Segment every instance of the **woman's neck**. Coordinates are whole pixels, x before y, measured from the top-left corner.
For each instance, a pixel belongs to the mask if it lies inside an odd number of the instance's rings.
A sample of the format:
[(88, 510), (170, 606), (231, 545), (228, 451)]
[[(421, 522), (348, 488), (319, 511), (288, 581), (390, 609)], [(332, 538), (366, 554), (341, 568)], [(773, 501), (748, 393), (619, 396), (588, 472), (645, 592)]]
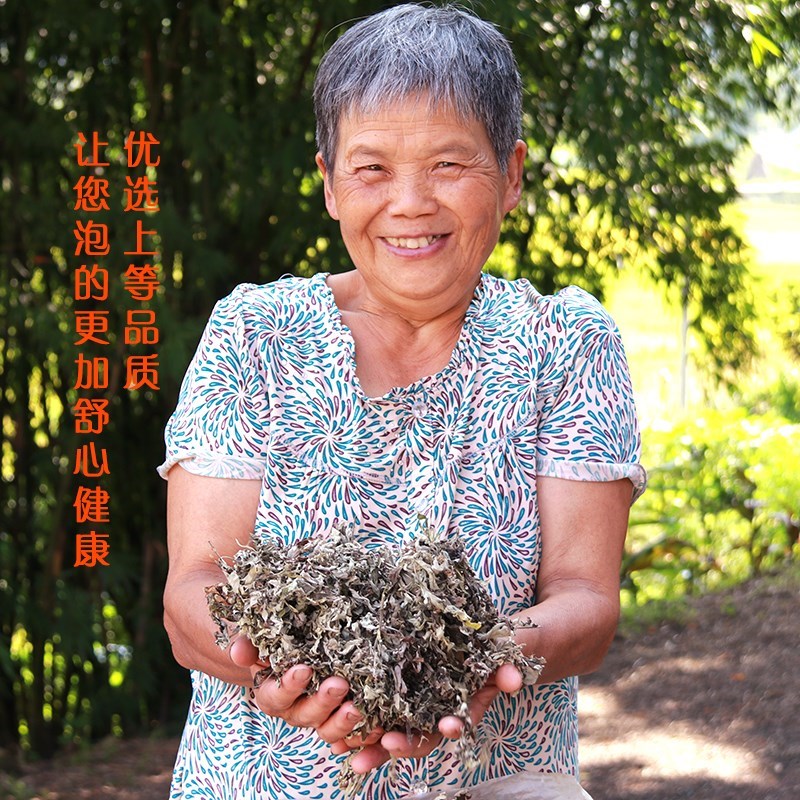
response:
[(395, 302), (389, 302), (371, 292), (355, 272), (328, 276), (328, 284), (345, 325), (350, 329), (356, 348), (356, 371), (363, 390), (369, 396), (381, 396), (395, 387), (409, 385), (424, 377), (435, 374), (447, 366), (460, 336), (467, 310), (474, 294), (474, 287), (455, 304), (446, 302), (417, 304), (404, 302), (404, 298), (397, 298)]

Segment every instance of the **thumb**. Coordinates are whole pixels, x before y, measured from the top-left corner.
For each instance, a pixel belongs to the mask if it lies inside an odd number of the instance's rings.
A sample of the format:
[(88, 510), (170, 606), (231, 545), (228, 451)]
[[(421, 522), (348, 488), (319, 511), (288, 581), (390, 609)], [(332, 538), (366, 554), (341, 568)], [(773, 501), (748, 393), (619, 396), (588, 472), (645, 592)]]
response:
[(253, 644), (244, 636), (238, 636), (231, 644), (228, 651), (230, 659), (238, 666), (248, 668), (259, 663), (259, 655), (257, 650)]
[[(513, 664), (504, 664), (491, 676), (484, 686), (473, 695), (469, 703), (469, 713), (474, 725), (479, 724), (483, 716), (496, 697), (501, 692), (515, 693), (523, 686), (522, 674)], [(458, 738), (463, 730), (463, 723), (457, 716), (446, 716), (441, 719), (438, 726), (440, 733), (447, 738)]]
[(523, 685), (523, 678), (522, 674), (518, 668), (511, 664), (503, 664), (496, 672), (494, 678), (497, 687), (501, 692), (514, 693), (520, 690)]
[[(499, 692), (499, 690), (494, 681), (490, 681), (475, 693), (469, 701), (468, 712), (473, 724), (477, 725)], [(458, 738), (463, 734), (464, 726), (462, 719), (457, 716), (446, 716), (439, 719), (438, 728), (439, 732), (446, 738)]]

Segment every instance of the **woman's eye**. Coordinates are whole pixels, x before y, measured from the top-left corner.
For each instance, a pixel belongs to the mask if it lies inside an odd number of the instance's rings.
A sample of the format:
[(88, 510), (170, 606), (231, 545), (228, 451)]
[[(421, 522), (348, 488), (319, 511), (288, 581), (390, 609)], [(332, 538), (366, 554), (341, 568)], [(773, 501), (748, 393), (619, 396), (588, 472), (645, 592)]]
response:
[(458, 165), (454, 162), (444, 161), (438, 163), (439, 168), (454, 167)]

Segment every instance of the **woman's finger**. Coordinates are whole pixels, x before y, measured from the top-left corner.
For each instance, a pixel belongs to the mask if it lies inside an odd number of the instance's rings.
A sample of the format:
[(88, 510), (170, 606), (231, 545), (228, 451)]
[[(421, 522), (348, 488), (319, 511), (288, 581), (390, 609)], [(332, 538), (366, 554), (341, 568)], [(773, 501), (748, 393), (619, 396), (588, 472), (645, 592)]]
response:
[(334, 755), (340, 755), (348, 752), (352, 750), (358, 750), (366, 746), (377, 744), (380, 740), (384, 732), (382, 728), (377, 728), (366, 737), (358, 736), (350, 736), (331, 743), (331, 750)]
[(354, 728), (363, 721), (363, 717), (352, 702), (347, 701), (338, 708), (316, 729), (319, 736), (326, 742), (331, 744), (344, 740), (349, 737), (355, 740), (362, 737), (352, 736)]
[(291, 708), (304, 693), (312, 675), (312, 669), (304, 665), (297, 665), (288, 670), (281, 678), (280, 682), (273, 678), (269, 678), (256, 688), (256, 700), (263, 711), (272, 716), (284, 716), (284, 712)]
[[(474, 726), (479, 723), (497, 695), (501, 692), (514, 693), (522, 687), (522, 675), (518, 669), (509, 663), (501, 666), (473, 696), (469, 703), (469, 713)], [(444, 716), (438, 723), (438, 730), (445, 738), (457, 738), (461, 736), (464, 726), (462, 720), (455, 716)]]
[(380, 745), (392, 758), (419, 758), (429, 755), (441, 740), (441, 736), (437, 733), (424, 734), (418, 733), (409, 735), (401, 731), (391, 731), (381, 736)]
[(244, 636), (238, 636), (231, 644), (228, 651), (229, 656), (235, 665), (243, 667), (250, 667), (259, 664), (259, 656), (257, 648)]
[(494, 681), (497, 687), (500, 691), (513, 694), (521, 689), (523, 685), (523, 676), (519, 669), (512, 664), (502, 664), (494, 674)]
[(280, 717), (296, 727), (312, 727), (317, 729), (325, 723), (344, 701), (349, 691), (349, 685), (344, 678), (333, 676), (324, 680), (315, 694), (305, 694), (311, 677), (311, 668), (301, 665), (292, 668), (281, 678), (280, 685), (273, 679), (269, 679), (256, 690), (256, 699), (260, 708), (272, 716)]
[(363, 747), (360, 751), (354, 754), (350, 762), (351, 767), (355, 773), (360, 774), (368, 773), (390, 759), (390, 754), (382, 747), (380, 743), (375, 744)]

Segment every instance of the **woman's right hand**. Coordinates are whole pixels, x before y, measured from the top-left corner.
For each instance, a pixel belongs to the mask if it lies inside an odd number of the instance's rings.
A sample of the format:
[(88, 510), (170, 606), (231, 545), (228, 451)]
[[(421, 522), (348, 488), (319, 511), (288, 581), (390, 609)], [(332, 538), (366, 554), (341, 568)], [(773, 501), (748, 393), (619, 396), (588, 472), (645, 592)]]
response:
[[(349, 690), (349, 684), (343, 677), (331, 676), (322, 681), (316, 693), (306, 695), (306, 689), (312, 676), (312, 669), (306, 665), (295, 665), (284, 674), (280, 682), (270, 677), (263, 681), (254, 690), (255, 701), (261, 710), (268, 715), (281, 718), (293, 726), (314, 728), (320, 737), (328, 743), (338, 742), (351, 736), (354, 727), (362, 721), (362, 716), (351, 701), (346, 700)], [(252, 678), (269, 666), (258, 660), (258, 651), (246, 637), (239, 636), (230, 644), (229, 655), (235, 665), (251, 669)]]
[[(231, 558), (254, 530), (262, 480), (211, 478), (193, 474), (177, 464), (169, 472), (168, 511), (168, 534), (170, 568), (165, 594), (165, 622), (177, 662), (188, 669), (199, 670), (231, 683), (253, 687), (256, 675), (267, 666), (259, 661), (257, 650), (245, 636), (238, 636), (224, 653), (215, 642), (216, 627), (205, 606), (205, 587), (225, 579), (217, 561), (220, 556)], [(370, 736), (352, 735), (353, 728), (363, 720), (355, 705), (346, 699), (349, 692), (348, 681), (338, 676), (327, 677), (313, 696), (305, 694), (311, 675), (302, 665), (296, 665), (284, 675), (280, 686), (270, 677), (253, 690), (256, 703), (267, 714), (282, 718), (294, 726), (313, 727), (324, 741), (349, 750), (377, 740), (383, 731), (373, 732)]]

